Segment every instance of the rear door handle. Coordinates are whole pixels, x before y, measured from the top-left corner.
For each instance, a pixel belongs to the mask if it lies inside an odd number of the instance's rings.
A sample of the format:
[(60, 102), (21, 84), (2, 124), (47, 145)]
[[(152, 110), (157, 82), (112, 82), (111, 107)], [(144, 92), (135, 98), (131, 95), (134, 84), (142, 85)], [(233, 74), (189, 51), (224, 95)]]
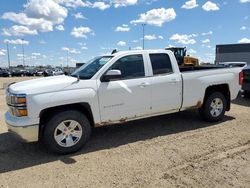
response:
[(149, 86), (150, 84), (146, 82), (142, 82), (144, 83), (140, 83), (139, 86), (139, 87), (143, 88)]

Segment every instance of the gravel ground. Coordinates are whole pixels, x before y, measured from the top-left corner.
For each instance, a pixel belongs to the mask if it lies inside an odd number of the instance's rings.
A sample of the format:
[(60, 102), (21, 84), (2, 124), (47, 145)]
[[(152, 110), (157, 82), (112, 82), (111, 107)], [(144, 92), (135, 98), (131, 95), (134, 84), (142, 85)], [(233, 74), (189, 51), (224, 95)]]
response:
[[(250, 187), (250, 99), (238, 97), (232, 104), (231, 111), (226, 113), (224, 120), (218, 123), (208, 123), (201, 121), (196, 111), (189, 111), (167, 115), (131, 122), (125, 124), (94, 129), (91, 139), (83, 149), (77, 153), (71, 155), (63, 156), (54, 155), (49, 153), (40, 145), (36, 143), (28, 144), (22, 143), (14, 139), (7, 131), (4, 121), (4, 113), (7, 109), (4, 97), (4, 90), (0, 88), (0, 183), (0, 187), (68, 187), (72, 186), (77, 187)], [(0, 80), (0, 86), (5, 82), (12, 78), (1, 79)]]

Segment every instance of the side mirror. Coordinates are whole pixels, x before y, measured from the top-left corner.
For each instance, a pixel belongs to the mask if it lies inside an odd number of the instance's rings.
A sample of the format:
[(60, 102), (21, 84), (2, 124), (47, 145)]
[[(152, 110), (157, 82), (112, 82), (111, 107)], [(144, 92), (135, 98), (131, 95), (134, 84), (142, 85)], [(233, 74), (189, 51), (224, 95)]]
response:
[(121, 71), (119, 70), (109, 70), (104, 76), (103, 74), (102, 80), (108, 82), (109, 81), (116, 80), (121, 78)]

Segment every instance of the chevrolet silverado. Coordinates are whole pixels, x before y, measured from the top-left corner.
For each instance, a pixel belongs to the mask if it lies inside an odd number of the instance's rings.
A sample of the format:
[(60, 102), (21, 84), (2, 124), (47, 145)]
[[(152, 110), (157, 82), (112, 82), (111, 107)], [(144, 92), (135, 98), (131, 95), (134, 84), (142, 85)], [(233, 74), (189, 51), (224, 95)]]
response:
[(207, 121), (214, 122), (222, 119), (226, 111), (230, 111), (230, 101), (235, 99), (241, 87), (242, 78), (240, 77), (241, 67), (235, 67), (228, 68), (211, 66), (203, 67), (185, 67), (179, 68), (174, 54), (168, 50), (140, 50), (136, 51), (128, 51), (118, 52), (111, 55), (105, 55), (94, 58), (70, 75), (57, 76), (42, 78), (16, 83), (9, 85), (6, 91), (6, 99), (9, 109), (4, 116), (10, 132), (14, 133), (27, 142), (41, 141), (48, 149), (54, 152), (64, 154), (75, 152), (82, 148), (90, 136), (92, 128), (100, 126), (109, 125), (159, 115), (172, 113), (194, 108), (198, 109), (202, 118)]

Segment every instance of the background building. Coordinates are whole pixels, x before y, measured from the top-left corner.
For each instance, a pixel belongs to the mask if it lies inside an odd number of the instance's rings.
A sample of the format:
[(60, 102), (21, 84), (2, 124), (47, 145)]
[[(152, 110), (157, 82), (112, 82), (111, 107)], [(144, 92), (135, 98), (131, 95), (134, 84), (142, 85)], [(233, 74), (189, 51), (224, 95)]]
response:
[(217, 64), (221, 62), (234, 62), (232, 61), (239, 62), (247, 62), (248, 65), (250, 65), (250, 43), (246, 43), (244, 44), (230, 44), (220, 45), (216, 45), (216, 56), (215, 61)]
[(82, 66), (83, 65), (85, 64), (83, 63), (76, 63), (76, 69)]

